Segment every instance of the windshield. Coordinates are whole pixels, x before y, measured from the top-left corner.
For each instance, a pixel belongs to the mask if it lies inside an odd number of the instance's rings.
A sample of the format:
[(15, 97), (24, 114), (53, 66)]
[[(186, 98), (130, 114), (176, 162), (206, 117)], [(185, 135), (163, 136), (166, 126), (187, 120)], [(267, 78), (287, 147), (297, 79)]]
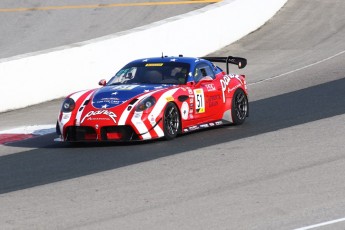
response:
[(185, 84), (189, 70), (189, 64), (185, 63), (172, 62), (166, 63), (158, 63), (143, 62), (139, 63), (131, 63), (122, 68), (115, 76), (111, 78), (107, 85), (122, 84)]

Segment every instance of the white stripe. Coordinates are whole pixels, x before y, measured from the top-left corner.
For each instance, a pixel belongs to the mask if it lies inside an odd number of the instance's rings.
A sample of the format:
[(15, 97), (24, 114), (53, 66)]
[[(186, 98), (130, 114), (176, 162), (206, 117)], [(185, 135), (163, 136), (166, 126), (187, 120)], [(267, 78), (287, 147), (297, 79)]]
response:
[(131, 121), (136, 128), (139, 132), (141, 134), (145, 133), (146, 134), (142, 135), (143, 139), (150, 139), (151, 137), (150, 133), (148, 133), (148, 130), (146, 126), (142, 120), (141, 118), (143, 114), (142, 112), (136, 112), (132, 118), (132, 120)]
[(135, 108), (136, 104), (138, 103), (145, 97), (152, 95), (153, 92), (150, 92), (150, 93), (143, 95), (137, 98), (139, 99), (132, 105), (132, 109), (130, 110), (129, 110), (126, 108), (123, 112), (118, 123), (118, 125), (125, 125), (126, 119), (127, 121), (128, 116), (133, 108)]
[(175, 89), (170, 90), (162, 94), (160, 98), (159, 99), (151, 112), (148, 117), (149, 117), (153, 116), (155, 120), (156, 119), (162, 111), (167, 102), (167, 100), (166, 98), (173, 95), (178, 89), (179, 88), (175, 88)]
[(151, 139), (151, 137), (150, 133), (146, 133), (142, 135), (143, 139), (146, 140)]
[[(147, 117), (151, 118), (152, 114), (155, 120), (159, 114), (160, 114), (166, 103), (166, 97), (173, 95), (178, 89), (178, 88), (170, 90), (169, 90), (161, 95), (152, 111)], [(151, 139), (151, 135), (148, 131), (148, 129), (142, 120), (142, 113), (135, 113), (131, 121), (136, 128), (139, 132), (141, 134), (142, 134), (143, 139)], [(164, 133), (160, 127), (156, 126), (154, 129), (159, 136), (164, 136)], [(157, 91), (152, 92), (152, 93), (141, 96), (137, 102), (138, 103), (142, 99), (151, 95)], [(125, 122), (126, 118), (126, 114), (122, 114), (120, 119), (122, 123), (123, 122)], [(125, 119), (123, 120), (122, 121), (121, 119)]]
[(154, 129), (154, 130), (157, 134), (159, 137), (163, 137), (164, 135), (164, 133), (162, 129), (161, 129), (159, 125), (156, 125)]
[(317, 224), (304, 227), (296, 229), (294, 230), (307, 230), (320, 227), (333, 224), (345, 221), (345, 218), (341, 218), (339, 219), (333, 220), (325, 222), (324, 222)]
[[(94, 91), (91, 91), (89, 94), (82, 103), (80, 107), (79, 106), (78, 111), (76, 117), (76, 124), (80, 124), (81, 115), (82, 115), (85, 105), (83, 104), (88, 100), (89, 100)], [(83, 107), (83, 109), (79, 109), (82, 107)]]
[[(58, 123), (60, 128), (60, 130), (62, 133), (61, 129), (62, 130), (65, 125), (65, 124), (69, 122), (71, 117), (71, 112), (64, 113), (63, 111), (61, 120), (58, 119)], [(82, 90), (84, 91), (80, 91), (76, 93), (75, 93), (69, 97), (72, 98), (75, 102), (86, 92), (90, 90)]]
[[(149, 115), (149, 118), (150, 120), (153, 115), (154, 119), (155, 121), (159, 115), (162, 111), (167, 102), (167, 100), (166, 98), (173, 95), (178, 89), (179, 88), (174, 88), (176, 89), (172, 89), (162, 94), (155, 106)], [(159, 137), (163, 137), (164, 135), (164, 133), (162, 129), (157, 125), (156, 125), (154, 129), (157, 134)]]
[(75, 101), (76, 101), (86, 92), (90, 90), (84, 90), (82, 91), (77, 92), (70, 96), (70, 98), (71, 98)]
[(345, 53), (345, 50), (334, 55), (329, 57), (313, 63), (300, 68), (298, 68), (294, 70), (278, 75), (265, 79), (261, 80), (260, 81), (248, 84), (249, 85), (253, 85), (263, 83), (263, 82), (275, 79), (280, 78), (284, 76), (289, 75), (289, 74), (297, 72), (319, 64), (327, 61), (332, 59)]

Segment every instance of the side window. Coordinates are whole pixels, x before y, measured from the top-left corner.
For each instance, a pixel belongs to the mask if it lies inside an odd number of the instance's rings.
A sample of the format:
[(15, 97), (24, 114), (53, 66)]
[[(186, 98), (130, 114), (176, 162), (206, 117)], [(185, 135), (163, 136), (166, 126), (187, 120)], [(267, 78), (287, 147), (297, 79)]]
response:
[(193, 77), (194, 75), (194, 80), (195, 82), (199, 82), (201, 79), (206, 78), (210, 78), (214, 79), (215, 77), (214, 73), (211, 67), (206, 63), (201, 63), (197, 65), (194, 71)]

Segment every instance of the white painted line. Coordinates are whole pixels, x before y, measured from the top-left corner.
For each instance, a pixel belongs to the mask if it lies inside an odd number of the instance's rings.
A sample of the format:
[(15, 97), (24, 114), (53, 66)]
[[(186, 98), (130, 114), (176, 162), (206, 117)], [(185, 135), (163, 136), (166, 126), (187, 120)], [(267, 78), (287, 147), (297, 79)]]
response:
[(339, 56), (343, 54), (345, 54), (345, 50), (344, 50), (340, 52), (327, 58), (321, 60), (310, 64), (300, 68), (298, 68), (294, 70), (278, 75), (265, 79), (261, 80), (260, 81), (248, 84), (249, 85), (253, 85), (258, 84), (271, 80), (283, 77), (284, 76), (297, 72), (308, 68), (314, 66), (332, 59)]
[(329, 225), (345, 221), (345, 218), (342, 218), (334, 220), (321, 223), (317, 224), (304, 227), (296, 229), (293, 230), (307, 230), (316, 228)]

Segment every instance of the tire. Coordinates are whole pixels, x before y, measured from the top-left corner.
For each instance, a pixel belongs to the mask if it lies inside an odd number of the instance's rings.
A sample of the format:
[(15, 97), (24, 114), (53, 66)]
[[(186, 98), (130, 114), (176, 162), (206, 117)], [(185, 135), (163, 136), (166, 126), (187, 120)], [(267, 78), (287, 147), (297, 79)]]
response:
[(170, 140), (175, 138), (179, 132), (181, 124), (180, 114), (178, 109), (175, 104), (170, 102), (167, 105), (164, 112), (163, 123), (164, 138), (167, 140)]
[(231, 113), (233, 121), (233, 124), (238, 125), (243, 124), (247, 116), (248, 116), (249, 108), (247, 95), (245, 93), (242, 89), (237, 89), (234, 94), (233, 98), (232, 99), (232, 108)]

